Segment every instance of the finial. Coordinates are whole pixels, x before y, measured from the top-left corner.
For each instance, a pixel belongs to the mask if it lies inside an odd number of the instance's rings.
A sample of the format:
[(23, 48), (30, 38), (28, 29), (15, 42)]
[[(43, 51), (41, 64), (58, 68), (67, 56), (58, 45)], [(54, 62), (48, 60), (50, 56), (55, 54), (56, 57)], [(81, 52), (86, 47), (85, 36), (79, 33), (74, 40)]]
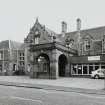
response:
[(36, 19), (36, 23), (38, 23), (38, 16)]

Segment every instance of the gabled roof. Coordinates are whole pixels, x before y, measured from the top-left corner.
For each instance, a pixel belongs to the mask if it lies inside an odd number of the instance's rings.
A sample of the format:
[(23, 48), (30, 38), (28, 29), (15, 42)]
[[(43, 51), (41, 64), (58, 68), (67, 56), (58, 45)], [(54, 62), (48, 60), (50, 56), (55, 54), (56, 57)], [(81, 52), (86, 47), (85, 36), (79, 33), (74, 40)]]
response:
[(98, 51), (102, 50), (102, 41), (101, 41), (97, 40), (99, 41), (94, 41), (93, 45), (94, 51)]
[[(91, 36), (94, 40), (102, 40), (103, 39), (103, 35), (105, 35), (105, 26), (101, 26), (103, 27), (98, 27), (89, 29), (81, 30), (80, 33), (81, 38), (82, 38), (87, 35)], [(65, 41), (67, 38), (72, 39), (73, 39), (75, 43), (74, 48), (78, 47), (76, 46), (78, 35), (77, 36), (77, 31), (72, 31), (74, 32), (67, 32), (65, 35), (65, 37), (61, 37), (61, 35), (62, 34), (58, 34), (60, 37), (59, 37), (62, 43), (63, 42), (65, 45)]]
[[(105, 26), (101, 26), (103, 27), (98, 27), (89, 29), (81, 30), (80, 33), (81, 37), (82, 37), (87, 34), (91, 35), (95, 40), (102, 40), (103, 36), (104, 34), (105, 36)], [(75, 38), (75, 35), (77, 35), (77, 31), (73, 31), (75, 32), (70, 32), (66, 33), (65, 37), (66, 36), (68, 36), (68, 34), (71, 38)]]
[[(50, 43), (52, 40), (52, 36), (54, 39), (53, 35), (54, 36), (56, 37), (56, 41), (57, 41), (63, 44), (64, 46), (66, 42), (64, 41), (69, 38), (69, 39), (74, 40), (74, 43), (73, 48), (76, 49), (77, 49), (78, 45), (77, 47), (78, 38), (78, 34), (77, 31), (69, 32), (65, 33), (65, 35), (63, 38), (61, 34), (58, 34), (48, 28), (47, 28), (43, 25), (40, 24), (38, 20), (38, 18), (37, 18), (35, 23), (32, 28), (31, 28), (29, 33), (27, 37), (25, 38), (26, 42), (30, 41), (28, 42), (31, 43), (35, 36), (35, 31), (38, 30), (39, 30), (41, 35), (40, 38), (39, 43), (41, 44), (46, 43)], [(99, 27), (88, 29), (80, 30), (80, 36), (82, 39), (86, 37), (84, 36), (90, 36), (88, 37), (94, 40), (102, 40), (103, 38), (104, 33), (105, 35), (105, 26), (101, 26), (103, 27)]]
[(90, 38), (94, 40), (94, 37), (88, 33), (86, 32), (82, 37), (82, 39), (90, 39)]
[(25, 48), (29, 45), (25, 43), (22, 43), (20, 47), (18, 48), (21, 50), (25, 50)]
[(51, 37), (52, 36), (56, 35), (56, 33), (50, 29), (46, 27), (45, 28), (45, 29), (48, 33)]
[(9, 47), (9, 40), (4, 40), (6, 41), (1, 41), (0, 44), (0, 49), (8, 49)]
[(48, 42), (52, 41), (51, 40), (51, 37), (56, 35), (56, 33), (43, 25), (40, 24), (38, 20), (37, 18), (36, 21), (32, 28), (31, 28), (29, 33), (27, 37), (26, 36), (25, 41), (28, 42), (29, 41), (30, 43), (35, 35), (36, 30), (38, 30), (39, 31), (41, 35), (40, 39), (40, 43), (43, 43), (47, 41)]
[(22, 43), (10, 40), (9, 48), (10, 47), (12, 49), (19, 49), (22, 44)]
[(0, 49), (18, 49), (21, 45), (23, 43), (15, 42), (17, 41), (8, 40), (4, 40), (6, 41), (1, 41), (0, 44)]

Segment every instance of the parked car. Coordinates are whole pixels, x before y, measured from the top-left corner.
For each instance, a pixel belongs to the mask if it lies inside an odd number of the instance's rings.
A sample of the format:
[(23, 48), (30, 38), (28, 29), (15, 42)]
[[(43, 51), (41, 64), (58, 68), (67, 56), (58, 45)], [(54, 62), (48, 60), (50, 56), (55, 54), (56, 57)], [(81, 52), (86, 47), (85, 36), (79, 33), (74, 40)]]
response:
[(100, 68), (94, 71), (92, 71), (91, 76), (91, 78), (97, 79), (102, 78), (104, 78), (105, 76), (104, 72), (105, 74), (105, 69)]

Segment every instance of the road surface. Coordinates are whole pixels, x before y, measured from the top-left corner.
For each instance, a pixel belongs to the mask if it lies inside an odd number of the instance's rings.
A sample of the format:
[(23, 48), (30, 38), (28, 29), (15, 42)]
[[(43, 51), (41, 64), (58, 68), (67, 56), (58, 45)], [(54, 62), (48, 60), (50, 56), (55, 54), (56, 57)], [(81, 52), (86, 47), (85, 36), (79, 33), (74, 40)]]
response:
[(105, 95), (87, 94), (71, 92), (58, 91), (54, 90), (48, 90), (38, 89), (30, 88), (18, 87), (8, 86), (4, 86), (0, 85), (0, 105), (105, 105)]

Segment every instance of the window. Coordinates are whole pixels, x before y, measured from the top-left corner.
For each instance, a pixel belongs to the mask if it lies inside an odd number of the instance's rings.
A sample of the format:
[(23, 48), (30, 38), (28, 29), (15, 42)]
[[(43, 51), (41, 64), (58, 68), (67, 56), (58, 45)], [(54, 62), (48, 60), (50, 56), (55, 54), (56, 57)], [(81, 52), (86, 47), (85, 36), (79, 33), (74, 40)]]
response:
[(72, 65), (72, 74), (77, 74), (77, 65)]
[(70, 39), (69, 47), (72, 48), (73, 44), (74, 44), (74, 40), (72, 39)]
[(69, 38), (69, 37), (64, 41), (66, 42), (66, 46), (70, 48), (72, 48), (74, 43), (74, 40)]
[(24, 60), (24, 57), (22, 57), (22, 60)]
[(20, 62), (20, 66), (24, 66), (24, 62)]
[(39, 37), (35, 37), (35, 44), (39, 44)]
[[(87, 64), (73, 64), (72, 66), (71, 64), (72, 75), (89, 75), (89, 65)], [(91, 71), (90, 72), (91, 74)]]
[(24, 57), (24, 52), (23, 55)]
[(90, 75), (93, 70), (93, 64), (89, 64), (89, 73)]
[(95, 66), (95, 70), (99, 69), (99, 67), (100, 67), (98, 63), (96, 63)]
[(81, 56), (83, 53), (83, 42), (82, 44), (81, 42), (79, 47), (81, 48), (79, 48)]
[(105, 64), (103, 62), (101, 65), (102, 70), (103, 69), (105, 69)]
[(84, 65), (83, 68), (83, 74), (88, 74), (88, 70), (87, 65)]
[(89, 40), (85, 40), (85, 44), (84, 42), (85, 46), (85, 50), (87, 50), (85, 51), (90, 50), (90, 41)]
[(78, 74), (82, 74), (82, 65), (78, 65)]
[(24, 60), (24, 57), (20, 57), (20, 60)]

